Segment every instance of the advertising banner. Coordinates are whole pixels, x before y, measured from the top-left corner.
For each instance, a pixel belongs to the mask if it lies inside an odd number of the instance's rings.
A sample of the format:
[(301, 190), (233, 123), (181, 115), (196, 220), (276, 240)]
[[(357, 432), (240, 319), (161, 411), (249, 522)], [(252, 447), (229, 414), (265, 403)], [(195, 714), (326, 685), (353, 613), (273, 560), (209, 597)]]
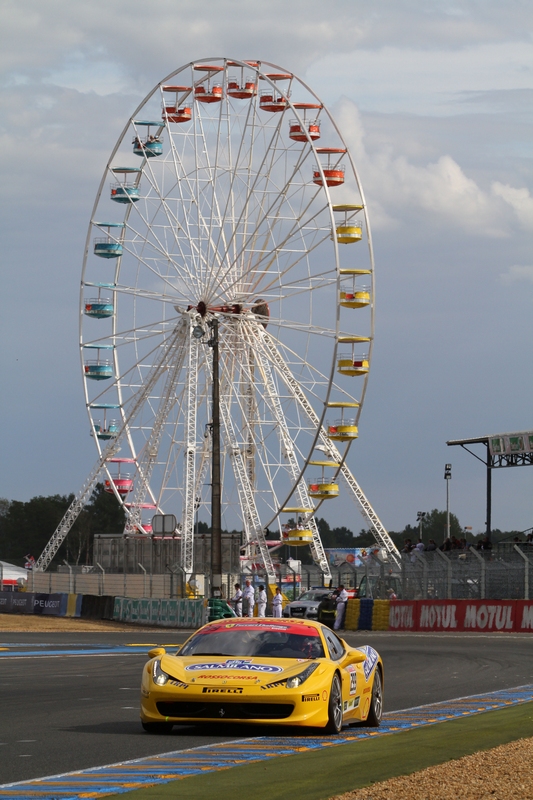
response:
[(418, 622), (418, 601), (391, 601), (389, 612), (389, 630), (408, 631), (413, 631), (417, 630)]
[(507, 434), (502, 434), (489, 437), (489, 450), (491, 455), (516, 454), (523, 454), (533, 452), (533, 431), (522, 432)]
[(380, 547), (373, 547), (369, 548), (326, 548), (325, 551), (330, 565), (334, 567), (339, 567), (345, 564), (349, 564), (354, 567), (362, 567), (372, 553), (378, 555), (380, 551)]
[(429, 632), (459, 631), (496, 632), (533, 632), (533, 601), (511, 600), (477, 600), (403, 601), (399, 600), (390, 602), (389, 621), (389, 630)]
[(68, 597), (66, 594), (55, 594), (35, 593), (33, 596), (33, 613), (37, 615), (42, 615), (63, 616), (66, 612)]

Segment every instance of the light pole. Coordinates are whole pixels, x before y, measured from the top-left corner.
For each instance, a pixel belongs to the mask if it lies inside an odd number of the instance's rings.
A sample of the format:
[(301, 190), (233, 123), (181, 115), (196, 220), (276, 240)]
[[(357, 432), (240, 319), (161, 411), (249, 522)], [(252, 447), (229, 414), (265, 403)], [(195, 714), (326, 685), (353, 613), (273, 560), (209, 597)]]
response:
[(446, 481), (446, 538), (449, 539), (450, 537), (450, 522), (449, 499), (449, 486), (451, 478), (451, 469), (452, 465), (448, 462), (445, 466), (444, 478)]
[(423, 538), (422, 535), (422, 531), (423, 521), (427, 513), (427, 512), (418, 511), (417, 514), (417, 521), (419, 524), (419, 539), (421, 542)]
[(211, 593), (214, 598), (220, 598), (222, 594), (222, 558), (221, 535), (221, 466), (220, 443), (220, 408), (219, 385), (219, 334), (218, 319), (214, 317), (208, 324), (211, 329), (211, 337), (207, 343), (213, 349), (213, 376), (212, 399), (212, 476), (211, 508)]

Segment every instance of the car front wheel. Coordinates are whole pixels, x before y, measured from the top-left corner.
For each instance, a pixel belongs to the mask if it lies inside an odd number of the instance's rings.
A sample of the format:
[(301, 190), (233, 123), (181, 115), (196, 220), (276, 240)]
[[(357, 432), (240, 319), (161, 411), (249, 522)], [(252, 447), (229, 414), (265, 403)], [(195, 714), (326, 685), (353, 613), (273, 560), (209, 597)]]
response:
[(340, 680), (338, 675), (336, 674), (333, 679), (331, 687), (328, 708), (328, 722), (325, 728), (326, 733), (331, 734), (337, 734), (341, 731), (343, 718), (342, 695), (342, 689)]

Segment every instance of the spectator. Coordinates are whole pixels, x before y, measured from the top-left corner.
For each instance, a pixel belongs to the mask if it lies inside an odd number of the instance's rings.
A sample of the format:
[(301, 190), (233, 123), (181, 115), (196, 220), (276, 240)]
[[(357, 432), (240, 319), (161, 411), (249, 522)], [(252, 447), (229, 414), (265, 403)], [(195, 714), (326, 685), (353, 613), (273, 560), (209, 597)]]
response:
[(235, 595), (231, 598), (236, 616), (242, 617), (243, 593), (239, 583), (236, 583), (234, 587), (235, 589)]
[(255, 592), (250, 580), (245, 580), (245, 587), (243, 591), (243, 599), (244, 607), (243, 611), (244, 615), (249, 617), (253, 617), (255, 602)]
[(337, 594), (336, 609), (336, 616), (334, 624), (334, 631), (343, 628), (347, 599), (348, 601), (348, 595), (343, 584), (338, 587), (336, 594)]
[(281, 591), (280, 587), (276, 587), (276, 592), (273, 598), (272, 603), (273, 613), (273, 617), (281, 618), (282, 614), (283, 597)]
[(432, 539), (430, 539), (428, 545), (426, 546), (426, 550), (429, 551), (435, 551), (437, 548), (435, 541)]
[(387, 591), (387, 599), (392, 600), (396, 600), (397, 598), (397, 596), (393, 589), (394, 588), (388, 588)]
[(265, 617), (266, 615), (267, 596), (264, 585), (259, 585), (258, 600), (257, 604), (258, 606), (258, 617)]
[(404, 540), (404, 546), (401, 551), (403, 553), (410, 553), (412, 548), (412, 543), (410, 538), (408, 538)]
[(492, 544), (487, 535), (485, 535), (482, 539), (478, 541), (476, 549), (484, 551), (490, 551), (492, 548)]
[(426, 549), (422, 539), (419, 539), (419, 540), (415, 546), (415, 547), (418, 551), (422, 552)]
[(452, 550), (452, 542), (450, 538), (446, 538), (442, 546), (440, 548), (441, 550), (447, 552)]

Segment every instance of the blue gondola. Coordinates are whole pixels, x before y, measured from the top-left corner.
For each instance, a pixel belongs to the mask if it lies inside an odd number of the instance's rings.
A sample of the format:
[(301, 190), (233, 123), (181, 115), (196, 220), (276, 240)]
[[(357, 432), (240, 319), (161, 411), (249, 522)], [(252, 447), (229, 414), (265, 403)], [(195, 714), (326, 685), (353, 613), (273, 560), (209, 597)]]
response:
[(95, 403), (90, 405), (91, 409), (103, 410), (104, 414), (103, 424), (99, 421), (93, 422), (95, 432), (98, 439), (107, 441), (116, 437), (119, 431), (120, 421), (115, 419), (107, 420), (107, 411), (118, 410), (121, 406), (117, 404)]
[(147, 135), (141, 138), (136, 132), (133, 142), (133, 153), (139, 156), (148, 158), (160, 156), (163, 152), (163, 146), (159, 133), (150, 134), (150, 127), (154, 127), (158, 130), (164, 127), (164, 123), (157, 121), (147, 121), (133, 120), (134, 127), (147, 127)]
[(138, 180), (134, 183), (127, 183), (126, 179), (128, 175), (135, 175), (139, 176), (143, 173), (141, 169), (132, 167), (112, 167), (111, 172), (118, 176), (123, 174), (124, 178), (111, 185), (111, 199), (116, 202), (121, 203), (130, 203), (137, 202), (140, 198), (139, 188), (137, 184)]
[(124, 223), (94, 222), (94, 225), (100, 228), (107, 229), (107, 237), (98, 237), (94, 239), (94, 253), (98, 256), (109, 259), (121, 256), (123, 252), (123, 248), (122, 244), (114, 240), (111, 235), (111, 228), (123, 228), (125, 227)]
[(98, 358), (84, 361), (84, 373), (86, 378), (94, 380), (106, 380), (113, 377), (113, 364), (111, 360), (101, 358), (101, 350), (108, 351), (114, 349), (113, 345), (83, 345), (84, 349), (92, 350), (96, 350)]
[(111, 299), (107, 298), (100, 297), (96, 298), (84, 299), (84, 313), (88, 316), (99, 319), (113, 316), (114, 310), (114, 305)]

